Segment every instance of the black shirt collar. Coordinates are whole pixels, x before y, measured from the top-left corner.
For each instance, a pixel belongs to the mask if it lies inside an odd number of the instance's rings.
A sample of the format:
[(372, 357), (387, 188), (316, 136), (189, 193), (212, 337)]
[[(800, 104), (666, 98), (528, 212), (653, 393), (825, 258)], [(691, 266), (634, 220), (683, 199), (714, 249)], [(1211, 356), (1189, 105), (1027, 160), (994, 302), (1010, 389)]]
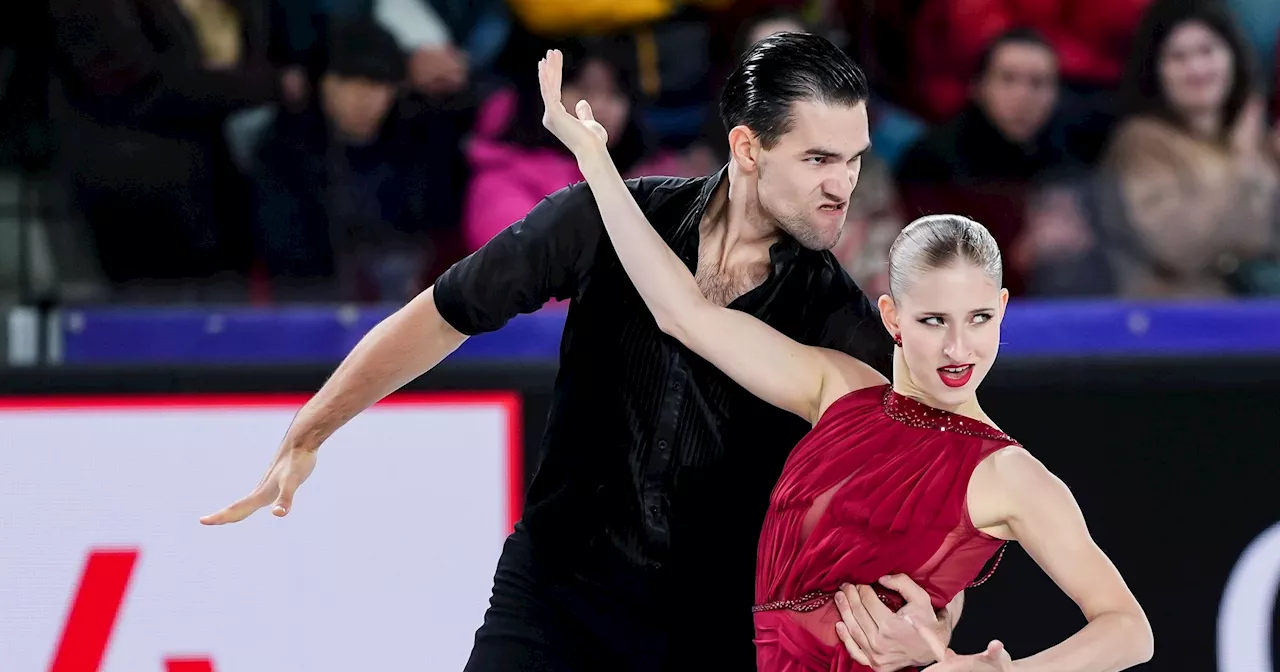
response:
[[(706, 178), (682, 225), (684, 235), (698, 235), (699, 226), (712, 197), (723, 182), (728, 181), (728, 163), (719, 170)], [(793, 261), (803, 248), (792, 236), (783, 233), (770, 249), (770, 257), (773, 270), (776, 273), (785, 265)]]

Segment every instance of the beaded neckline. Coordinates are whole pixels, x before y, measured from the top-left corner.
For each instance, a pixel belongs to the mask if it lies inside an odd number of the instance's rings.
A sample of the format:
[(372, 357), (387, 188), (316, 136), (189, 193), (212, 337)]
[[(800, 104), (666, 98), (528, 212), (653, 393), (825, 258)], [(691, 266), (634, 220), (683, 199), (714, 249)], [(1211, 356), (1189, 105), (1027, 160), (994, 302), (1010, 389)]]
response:
[(1015, 440), (1003, 432), (985, 423), (972, 418), (933, 407), (898, 393), (889, 384), (884, 392), (883, 404), (886, 414), (895, 420), (912, 427), (973, 436), (980, 438), (1017, 444)]

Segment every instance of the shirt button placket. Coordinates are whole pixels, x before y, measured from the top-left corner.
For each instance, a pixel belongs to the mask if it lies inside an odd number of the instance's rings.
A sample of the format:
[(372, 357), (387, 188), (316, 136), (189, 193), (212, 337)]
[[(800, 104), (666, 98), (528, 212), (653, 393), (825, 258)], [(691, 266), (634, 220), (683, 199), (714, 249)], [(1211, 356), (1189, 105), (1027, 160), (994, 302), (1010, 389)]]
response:
[(662, 543), (667, 543), (669, 533), (664, 486), (667, 481), (666, 477), (671, 468), (673, 445), (683, 399), (687, 373), (677, 355), (673, 354), (673, 361), (670, 371), (667, 390), (662, 399), (653, 447), (647, 460), (644, 498), (647, 522), (651, 533)]

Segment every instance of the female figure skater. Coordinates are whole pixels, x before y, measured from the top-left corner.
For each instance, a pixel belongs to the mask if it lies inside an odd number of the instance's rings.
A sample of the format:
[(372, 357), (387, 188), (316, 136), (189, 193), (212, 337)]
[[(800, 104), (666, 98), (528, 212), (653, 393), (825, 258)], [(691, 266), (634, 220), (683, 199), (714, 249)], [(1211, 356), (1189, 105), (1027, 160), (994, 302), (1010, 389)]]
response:
[[(812, 421), (813, 429), (794, 449), (775, 488), (759, 546), (755, 616), (758, 669), (764, 672), (868, 670), (845, 653), (839, 639), (849, 635), (832, 599), (842, 583), (873, 584), (888, 574), (905, 573), (929, 593), (935, 609), (944, 606), (974, 579), (1006, 540), (1017, 540), (1082, 610), (1089, 623), (1065, 642), (1015, 663), (996, 641), (980, 654), (965, 656), (938, 650), (941, 662), (930, 670), (1032, 670), (1113, 671), (1145, 662), (1152, 655), (1152, 636), (1146, 616), (1115, 567), (1093, 542), (1070, 491), (1011, 438), (995, 427), (977, 403), (974, 392), (995, 359), (1008, 292), (1001, 287), (1001, 257), (989, 233), (978, 223), (958, 216), (926, 217), (905, 228), (890, 253), (890, 293), (878, 300), (883, 322), (897, 343), (892, 385), (870, 367), (845, 354), (798, 344), (752, 317), (707, 301), (689, 270), (648, 223), (609, 158), (604, 129), (593, 120), (586, 101), (578, 102), (576, 119), (561, 104), (559, 53), (552, 51), (539, 65), (547, 128), (573, 152), (597, 202), (615, 251), (660, 328), (725, 372), (754, 395)], [(735, 161), (750, 172), (759, 142), (746, 128), (731, 133)], [(858, 159), (848, 166), (814, 163), (814, 167), (856, 182)], [(896, 611), (902, 598), (881, 586), (876, 591)]]

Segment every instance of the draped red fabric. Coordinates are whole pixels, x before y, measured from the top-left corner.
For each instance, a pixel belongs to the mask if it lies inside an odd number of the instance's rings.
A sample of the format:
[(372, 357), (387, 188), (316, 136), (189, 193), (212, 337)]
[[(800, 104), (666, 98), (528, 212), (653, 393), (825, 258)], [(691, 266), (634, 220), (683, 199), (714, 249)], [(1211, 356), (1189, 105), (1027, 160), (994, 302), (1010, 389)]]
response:
[[(755, 623), (759, 672), (858, 671), (869, 669), (854, 662), (839, 642), (833, 625), (840, 617), (830, 597), (844, 583), (875, 585), (883, 601), (895, 610), (901, 607), (901, 597), (876, 583), (881, 576), (904, 573), (928, 592), (935, 608), (941, 608), (976, 580), (1004, 542), (974, 529), (966, 505), (968, 481), (975, 467), (992, 452), (1018, 443), (997, 429), (976, 420), (937, 409), (898, 394), (887, 385), (855, 391), (836, 401), (793, 451), (774, 490), (762, 533), (758, 554)], [(809, 600), (803, 605), (776, 603)]]

